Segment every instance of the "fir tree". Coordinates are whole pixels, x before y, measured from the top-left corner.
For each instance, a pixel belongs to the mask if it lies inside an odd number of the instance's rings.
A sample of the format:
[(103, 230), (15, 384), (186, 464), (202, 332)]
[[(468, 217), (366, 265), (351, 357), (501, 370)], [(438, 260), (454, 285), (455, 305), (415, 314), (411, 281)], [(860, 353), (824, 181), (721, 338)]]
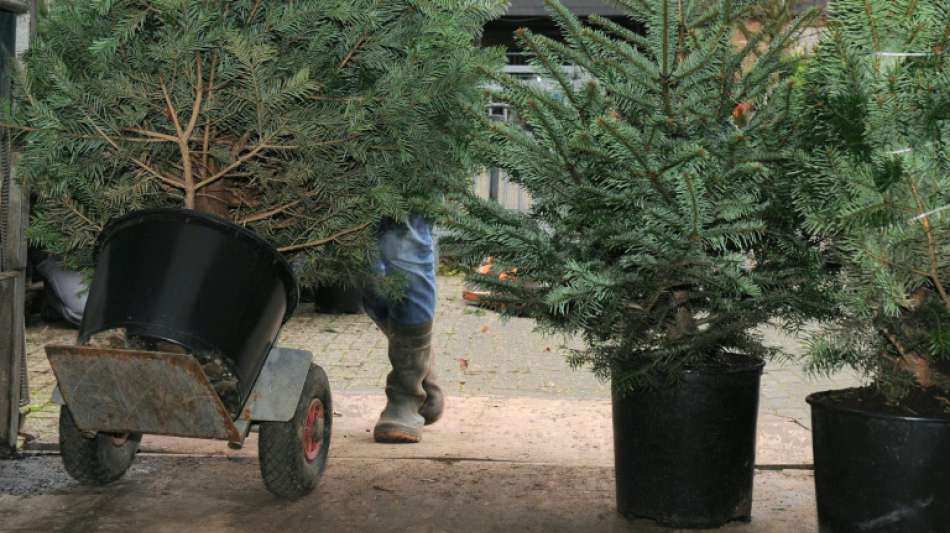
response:
[(410, 212), (434, 216), (440, 211), (443, 193), (464, 189), (471, 174), (465, 154), (473, 123), (466, 111), (485, 71), (500, 61), (499, 53), (474, 46), (482, 26), (504, 9), (500, 0), (299, 0), (280, 2), (253, 0), (57, 0), (45, 20), (19, 79), (17, 103), (4, 120), (20, 146), (19, 174), (39, 196), (30, 233), (32, 240), (77, 267), (90, 267), (92, 244), (106, 221), (133, 210), (167, 205), (208, 211), (253, 229), (301, 264), (304, 281), (357, 280), (373, 257), (376, 223), (385, 218), (403, 220)]
[[(805, 267), (796, 254), (811, 257), (803, 241), (776, 248), (774, 242), (796, 238), (768, 226), (775, 200), (776, 164), (783, 158), (790, 85), (783, 81), (795, 66), (786, 53), (808, 17), (791, 20), (787, 7), (755, 29), (744, 23), (766, 6), (763, 2), (719, 1), (617, 0), (617, 4), (647, 30), (642, 35), (596, 15), (584, 24), (556, 1), (546, 2), (563, 35), (563, 43), (523, 30), (517, 36), (539, 70), (557, 84), (554, 94), (512, 77), (498, 76), (495, 98), (513, 106), (523, 124), (484, 123), (487, 139), (478, 145), (486, 163), (500, 167), (531, 193), (535, 206), (527, 216), (509, 212), (489, 202), (467, 199), (465, 212), (457, 218), (452, 243), (472, 262), (491, 255), (497, 267), (514, 272), (507, 280), (477, 275), (472, 280), (493, 291), (495, 302), (537, 319), (543, 328), (582, 335), (587, 347), (572, 355), (574, 365), (589, 365), (601, 376), (612, 375), (619, 389), (639, 389), (669, 382), (687, 368), (718, 363), (732, 355), (771, 356), (753, 328), (782, 313), (794, 318), (808, 284), (799, 283)], [(574, 64), (582, 74), (569, 77), (564, 64)], [(743, 37), (747, 44), (733, 45), (736, 36)]]
[(950, 57), (946, 53), (950, 38), (950, 6), (943, 1), (839, 0), (831, 5), (827, 31), (811, 62), (797, 100), (803, 155), (797, 205), (807, 218), (807, 228), (823, 236), (822, 251), (841, 266), (838, 316), (811, 342), (812, 368), (825, 373), (849, 366), (871, 377), (875, 385), (894, 402), (916, 389), (938, 386), (950, 391), (950, 177)]

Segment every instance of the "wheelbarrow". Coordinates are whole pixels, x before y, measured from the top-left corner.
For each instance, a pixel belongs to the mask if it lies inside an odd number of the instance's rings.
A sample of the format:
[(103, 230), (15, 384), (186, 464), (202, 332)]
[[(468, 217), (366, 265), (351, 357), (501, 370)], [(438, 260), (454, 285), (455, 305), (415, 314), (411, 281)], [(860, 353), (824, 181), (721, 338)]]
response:
[[(231, 448), (241, 448), (251, 430), (257, 429), (261, 473), (268, 490), (282, 498), (299, 498), (314, 490), (326, 466), (333, 420), (332, 401), (327, 374), (312, 362), (312, 353), (276, 346), (280, 330), (292, 314), (300, 295), (288, 262), (255, 233), (214, 217), (187, 210), (162, 209), (137, 212), (108, 224), (99, 237), (95, 250), (96, 268), (76, 345), (47, 345), (46, 352), (58, 383), (53, 400), (61, 405), (59, 425), (61, 456), (67, 472), (83, 484), (104, 485), (121, 478), (133, 463), (143, 434), (225, 440)], [(212, 354), (228, 362), (238, 380), (234, 395), (225, 401), (196, 354)], [(127, 345), (106, 344), (99, 340), (117, 332)]]

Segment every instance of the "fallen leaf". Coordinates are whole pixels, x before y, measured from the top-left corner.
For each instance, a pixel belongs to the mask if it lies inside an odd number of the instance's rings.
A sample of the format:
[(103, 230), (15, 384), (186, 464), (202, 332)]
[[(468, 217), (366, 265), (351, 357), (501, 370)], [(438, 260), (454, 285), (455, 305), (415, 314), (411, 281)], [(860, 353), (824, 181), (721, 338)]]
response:
[(468, 369), (469, 365), (469, 360), (464, 358), (458, 358), (460, 369), (464, 371)]
[(481, 333), (487, 333), (490, 329), (488, 325), (483, 325), (480, 330)]

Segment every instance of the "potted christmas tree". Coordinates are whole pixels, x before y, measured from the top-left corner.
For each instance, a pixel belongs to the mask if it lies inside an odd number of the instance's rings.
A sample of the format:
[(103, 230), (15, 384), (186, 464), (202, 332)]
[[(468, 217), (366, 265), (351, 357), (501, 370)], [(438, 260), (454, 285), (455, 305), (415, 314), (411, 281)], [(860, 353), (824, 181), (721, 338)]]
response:
[(479, 147), (487, 165), (502, 168), (531, 194), (535, 207), (525, 215), (507, 211), (493, 203), (469, 199), (455, 222), (451, 245), (473, 266), (489, 255), (500, 270), (518, 272), (513, 277), (472, 276), (499, 306), (536, 319), (542, 328), (583, 336), (587, 348), (572, 353), (571, 361), (613, 381), (618, 507), (624, 515), (654, 518), (668, 525), (704, 527), (750, 517), (759, 379), (768, 350), (753, 328), (789, 309), (807, 285), (792, 281), (800, 266), (774, 244), (781, 236), (769, 226), (774, 162), (782, 155), (789, 86), (782, 81), (793, 67), (785, 53), (805, 19), (790, 20), (787, 9), (774, 9), (755, 30), (745, 25), (765, 4), (725, 0), (710, 2), (624, 1), (617, 4), (646, 29), (644, 35), (597, 16), (583, 24), (557, 1), (546, 2), (564, 37), (562, 42), (521, 30), (517, 39), (533, 55), (532, 64), (557, 87), (553, 93), (521, 79), (499, 76), (495, 98), (511, 105), (521, 122), (506, 124), (485, 119), (486, 139)]
[(839, 295), (836, 320), (828, 322), (811, 343), (812, 367), (826, 373), (850, 366), (869, 378), (870, 386), (811, 395), (819, 520), (822, 531), (946, 531), (950, 522), (950, 469), (946, 461), (950, 443), (950, 259), (947, 243), (950, 235), (950, 77), (950, 30), (950, 14), (944, 1), (836, 1), (830, 7), (827, 32), (807, 70), (798, 98), (799, 134), (804, 151), (797, 204), (807, 223), (806, 229), (821, 236), (820, 249), (838, 269)]
[(469, 98), (476, 95), (482, 68), (490, 70), (499, 58), (496, 52), (475, 47), (476, 38), (486, 21), (503, 12), (503, 2), (492, 0), (471, 2), (308, 0), (288, 2), (237, 0), (167, 2), (62, 0), (53, 3), (18, 77), (16, 106), (4, 111), (3, 126), (14, 135), (20, 153), (16, 172), (39, 196), (30, 230), (31, 239), (78, 270), (92, 267), (93, 242), (109, 220), (142, 209), (172, 207), (208, 213), (254, 231), (291, 259), (304, 284), (356, 283), (372, 261), (377, 223), (384, 219), (404, 220), (409, 213), (433, 215), (439, 211), (444, 193), (466, 187), (470, 174), (464, 155), (473, 120), (464, 112)]

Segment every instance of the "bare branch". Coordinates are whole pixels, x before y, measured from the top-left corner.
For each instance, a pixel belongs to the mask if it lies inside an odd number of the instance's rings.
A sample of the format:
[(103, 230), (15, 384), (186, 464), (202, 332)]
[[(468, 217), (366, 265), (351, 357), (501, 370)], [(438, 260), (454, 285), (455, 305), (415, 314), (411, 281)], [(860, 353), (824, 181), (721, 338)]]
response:
[(196, 77), (195, 98), (193, 104), (192, 113), (184, 133), (181, 137), (186, 142), (191, 136), (197, 124), (200, 113), (204, 95), (203, 67), (200, 55), (196, 54)]
[(323, 239), (316, 240), (301, 244), (279, 248), (279, 251), (284, 253), (293, 252), (325, 245), (336, 241), (345, 236), (363, 231), (371, 225), (370, 223), (366, 223), (359, 226), (340, 231), (335, 234)]
[(152, 138), (152, 139), (170, 142), (178, 142), (178, 138), (174, 136), (158, 132), (140, 128), (126, 128), (126, 132), (127, 131), (140, 134), (146, 137)]
[(244, 225), (266, 219), (279, 214), (294, 207), (302, 202), (302, 200), (297, 200), (270, 210), (255, 214), (245, 218), (238, 222), (239, 225)]
[[(161, 181), (171, 186), (181, 189), (185, 189), (185, 184), (163, 175), (159, 172), (143, 161), (132, 156), (130, 160), (137, 164), (141, 168)], [(117, 143), (108, 135), (90, 118), (90, 122), (99, 135), (117, 151), (121, 151), (121, 150)]]
[(173, 104), (168, 90), (163, 78), (161, 81), (161, 87), (166, 105), (166, 111), (172, 121), (178, 135), (178, 139), (184, 137), (182, 128), (178, 118), (177, 111)]
[(265, 143), (257, 146), (217, 173), (210, 177), (201, 181), (194, 186), (196, 190), (203, 188), (228, 175), (231, 171), (236, 169), (248, 161), (254, 158), (262, 151), (268, 147)]

